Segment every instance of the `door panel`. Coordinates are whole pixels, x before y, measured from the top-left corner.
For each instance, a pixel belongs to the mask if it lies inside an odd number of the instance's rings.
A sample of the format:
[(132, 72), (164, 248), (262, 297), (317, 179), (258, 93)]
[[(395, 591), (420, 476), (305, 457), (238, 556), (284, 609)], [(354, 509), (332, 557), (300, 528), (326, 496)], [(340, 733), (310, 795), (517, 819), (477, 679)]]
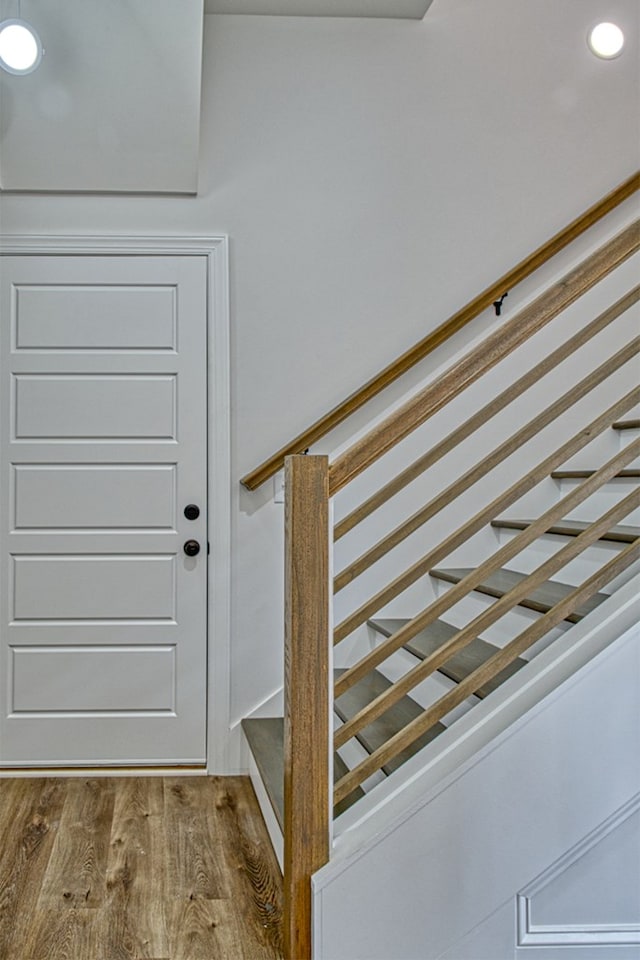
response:
[(175, 594), (175, 556), (152, 555), (144, 557), (110, 555), (106, 556), (33, 556), (13, 556), (13, 600), (12, 621), (145, 619), (150, 620), (175, 620), (177, 601)]
[[(0, 765), (199, 764), (206, 759), (206, 338), (206, 260), (196, 256), (7, 256), (0, 257), (1, 366), (0, 501)], [(186, 557), (182, 546), (187, 539), (197, 539), (203, 547), (196, 557)], [(199, 519), (189, 522), (182, 511), (189, 502), (200, 505)]]
[(177, 308), (175, 286), (67, 286), (62, 284), (58, 286), (15, 286), (14, 341), (17, 350), (114, 350), (119, 352), (132, 349), (176, 351)]
[(69, 528), (115, 529), (122, 528), (173, 530), (175, 521), (176, 485), (176, 466), (172, 464), (138, 465), (131, 464), (93, 465), (79, 464), (64, 466), (36, 464), (14, 466), (12, 472), (14, 513), (13, 530)]
[(10, 665), (12, 698), (10, 713), (48, 714), (81, 712), (85, 715), (104, 712), (125, 711), (137, 713), (162, 711), (171, 715), (175, 710), (175, 646), (130, 646), (106, 647), (77, 645), (64, 647), (30, 647), (14, 648)]
[(19, 375), (14, 378), (15, 440), (59, 441), (69, 439), (92, 441), (96, 439), (176, 439), (176, 376), (98, 376), (94, 375), (52, 376), (35, 376)]

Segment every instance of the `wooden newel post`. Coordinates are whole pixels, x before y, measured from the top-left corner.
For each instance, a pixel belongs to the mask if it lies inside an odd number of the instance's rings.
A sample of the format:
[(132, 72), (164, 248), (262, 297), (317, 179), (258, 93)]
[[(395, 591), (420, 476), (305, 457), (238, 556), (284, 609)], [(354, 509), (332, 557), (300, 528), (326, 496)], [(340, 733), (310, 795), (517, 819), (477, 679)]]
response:
[(286, 960), (311, 960), (311, 875), (327, 862), (329, 855), (330, 808), (329, 755), (329, 534), (328, 507), (328, 457), (303, 455), (287, 457), (285, 465), (285, 707), (284, 741), (285, 765), (284, 798), (284, 946)]

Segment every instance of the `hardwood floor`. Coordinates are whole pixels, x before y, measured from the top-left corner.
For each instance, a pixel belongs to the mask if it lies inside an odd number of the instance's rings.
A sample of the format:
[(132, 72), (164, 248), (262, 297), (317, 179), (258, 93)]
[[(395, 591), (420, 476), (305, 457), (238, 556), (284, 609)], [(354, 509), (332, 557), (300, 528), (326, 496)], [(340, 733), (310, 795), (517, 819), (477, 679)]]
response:
[(0, 779), (0, 960), (278, 960), (281, 956), (281, 877), (248, 778), (161, 777), (88, 779)]

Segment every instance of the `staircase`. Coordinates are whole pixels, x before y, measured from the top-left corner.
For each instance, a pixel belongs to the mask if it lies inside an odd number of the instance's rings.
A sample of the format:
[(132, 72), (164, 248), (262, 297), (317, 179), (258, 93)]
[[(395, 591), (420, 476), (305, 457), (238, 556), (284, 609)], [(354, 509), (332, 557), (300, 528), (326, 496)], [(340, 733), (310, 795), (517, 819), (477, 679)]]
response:
[[(640, 557), (640, 422), (637, 418), (640, 394), (633, 372), (640, 346), (633, 319), (640, 295), (624, 266), (640, 249), (640, 223), (624, 228), (352, 444), (329, 464), (327, 456), (289, 454), (286, 463), (287, 635), (285, 653), (285, 717), (250, 717), (241, 723), (284, 846), (286, 955), (297, 960), (311, 955), (309, 878), (331, 857), (330, 807), (335, 820), (351, 812), (384, 782), (438, 750), (438, 739), (506, 684), (515, 697), (537, 656), (600, 607), (636, 571)], [(616, 292), (605, 304), (585, 296), (600, 285)], [(331, 603), (329, 578), (331, 538), (337, 567)], [(479, 395), (474, 385), (490, 381), (495, 367), (504, 373)], [(579, 300), (590, 315), (572, 319), (572, 306)], [(333, 500), (338, 518), (329, 534), (329, 500)], [(541, 353), (529, 346), (550, 328)], [(561, 316), (563, 329), (558, 335), (551, 324)], [(355, 479), (359, 493), (343, 495)], [(554, 383), (547, 398), (539, 383)], [(495, 433), (481, 433), (495, 420)]]
[[(248, 718), (241, 723), (280, 827), (284, 830), (284, 718)], [(482, 676), (491, 660), (499, 655), (502, 648), (476, 636), (437, 668), (436, 673), (454, 684), (453, 690), (464, 682), (473, 687), (473, 698), (484, 699), (528, 663), (527, 659), (517, 657), (482, 683), (468, 678)], [(406, 694), (395, 701), (389, 709), (358, 730), (356, 737), (363, 751), (370, 756), (424, 713), (424, 706)], [(336, 696), (333, 706), (337, 728), (345, 727), (392, 687), (392, 681), (374, 668), (345, 692)], [(436, 619), (400, 647), (411, 660), (402, 662), (402, 669), (407, 673), (440, 650), (458, 635), (460, 628), (442, 619)], [(571, 597), (575, 587), (554, 579), (549, 579), (522, 594), (517, 602), (519, 606), (540, 614), (548, 614), (558, 603)], [(479, 594), (496, 599), (502, 599), (525, 582), (526, 574), (504, 567), (481, 579), (473, 588)], [(595, 543), (612, 543), (630, 548), (626, 557), (629, 564), (640, 555), (640, 526), (612, 524), (600, 534)], [(448, 728), (439, 721), (379, 768), (387, 777)], [(612, 430), (630, 439), (623, 458), (640, 456), (640, 420), (628, 419), (611, 423)], [(589, 529), (590, 523), (568, 519), (547, 528), (544, 536), (556, 538), (565, 544)], [(581, 603), (571, 604), (564, 617), (568, 624), (577, 623), (608, 598), (609, 593), (595, 592)], [(367, 625), (382, 638), (393, 638), (410, 623), (410, 619), (371, 618)], [(431, 568), (429, 575), (442, 583), (459, 584), (476, 573), (477, 568)], [(640, 491), (637, 483), (640, 473), (637, 469), (621, 469), (608, 482), (614, 486), (621, 480), (633, 482), (633, 488), (627, 497), (629, 510), (640, 505)], [(592, 477), (598, 470), (593, 469), (554, 471), (551, 477), (567, 481)], [(497, 529), (527, 530), (534, 521), (499, 518), (490, 523)], [(361, 787), (357, 787), (334, 806), (334, 816), (338, 816), (365, 794)], [(334, 782), (342, 779), (350, 769), (337, 751), (334, 755)], [(345, 673), (345, 669), (335, 669), (334, 677), (338, 684)]]

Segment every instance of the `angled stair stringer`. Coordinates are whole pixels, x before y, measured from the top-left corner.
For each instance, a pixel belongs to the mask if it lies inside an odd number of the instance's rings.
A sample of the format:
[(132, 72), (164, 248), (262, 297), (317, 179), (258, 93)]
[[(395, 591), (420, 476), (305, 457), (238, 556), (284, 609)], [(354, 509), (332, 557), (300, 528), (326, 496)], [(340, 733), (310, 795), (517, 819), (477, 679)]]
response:
[[(452, 947), (502, 905), (511, 901), (559, 858), (564, 856), (640, 791), (640, 763), (637, 752), (637, 731), (640, 727), (640, 573), (470, 712), (336, 821), (333, 859), (313, 877), (314, 919), (314, 960), (379, 960), (393, 956), (396, 960), (452, 958)], [(599, 960), (625, 956), (609, 946), (604, 933), (598, 947)], [(501, 932), (510, 939), (509, 957), (516, 956), (518, 929)], [(515, 909), (505, 911), (514, 923)]]

